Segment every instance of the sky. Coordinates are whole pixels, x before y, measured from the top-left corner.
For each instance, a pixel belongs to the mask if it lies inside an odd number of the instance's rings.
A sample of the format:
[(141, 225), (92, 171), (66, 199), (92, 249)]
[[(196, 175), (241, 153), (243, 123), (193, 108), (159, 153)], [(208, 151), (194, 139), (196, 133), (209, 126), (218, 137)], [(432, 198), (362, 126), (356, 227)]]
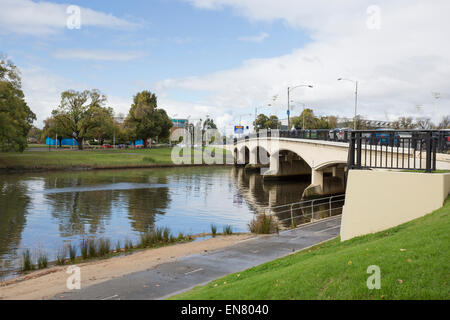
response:
[(26, 101), (37, 116), (36, 126), (43, 127), (43, 122), (59, 104), (61, 91), (69, 90), (98, 89), (108, 97), (108, 104), (118, 113), (127, 114), (135, 94), (143, 90), (149, 90), (158, 96), (158, 104), (173, 118), (205, 119), (207, 115), (213, 118), (222, 132), (231, 133), (235, 124), (252, 125), (257, 107), (258, 113), (275, 114), (280, 118), (287, 118), (287, 88), (299, 86), (291, 92), (291, 116), (300, 115), (304, 103), (318, 115), (333, 115), (353, 118), (355, 86), (353, 81), (336, 81), (340, 77), (358, 82), (358, 113), (370, 120), (394, 120), (400, 116), (427, 117), (437, 122), (445, 115), (450, 115), (450, 42), (447, 37), (450, 26), (450, 1), (446, 0), (327, 0), (130, 0), (126, 1), (78, 0), (66, 1), (0, 0), (0, 53), (7, 55), (20, 69)]

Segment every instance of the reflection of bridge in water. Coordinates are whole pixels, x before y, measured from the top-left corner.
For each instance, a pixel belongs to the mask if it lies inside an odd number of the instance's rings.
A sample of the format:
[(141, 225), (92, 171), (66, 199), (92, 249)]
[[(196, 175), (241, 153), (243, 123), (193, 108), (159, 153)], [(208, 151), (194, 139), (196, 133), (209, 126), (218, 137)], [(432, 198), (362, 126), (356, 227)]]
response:
[[(279, 223), (281, 227), (289, 227), (292, 223), (290, 210), (286, 211), (285, 205), (289, 205), (304, 200), (302, 196), (305, 190), (310, 184), (308, 177), (299, 177), (295, 179), (273, 180), (265, 180), (259, 172), (246, 170), (242, 167), (234, 166), (231, 171), (231, 174), (234, 178), (240, 195), (250, 208), (257, 214), (267, 213), (266, 210), (268, 207), (275, 208), (270, 212)], [(295, 219), (295, 224), (300, 224), (318, 218), (319, 211), (323, 210), (320, 206), (320, 201), (313, 206), (316, 213), (316, 217), (306, 217), (311, 211), (311, 207), (307, 208), (294, 207), (293, 213), (295, 217), (305, 212), (305, 217)], [(334, 183), (341, 183), (330, 177), (325, 177), (325, 184), (330, 185)], [(338, 214), (337, 210), (333, 210), (333, 215)]]

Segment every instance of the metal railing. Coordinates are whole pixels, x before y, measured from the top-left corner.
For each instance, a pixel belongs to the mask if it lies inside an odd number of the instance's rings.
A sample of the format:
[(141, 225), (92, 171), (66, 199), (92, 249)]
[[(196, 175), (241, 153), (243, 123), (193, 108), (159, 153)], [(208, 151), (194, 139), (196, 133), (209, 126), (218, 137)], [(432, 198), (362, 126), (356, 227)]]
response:
[(314, 129), (312, 130), (291, 130), (293, 131), (269, 130), (265, 134), (256, 133), (252, 133), (240, 138), (235, 138), (234, 141), (235, 145), (238, 142), (251, 139), (264, 138), (273, 138), (271, 137), (280, 138), (307, 139), (312, 140), (330, 141), (339, 142), (349, 142), (350, 130), (341, 130), (319, 129)]
[(436, 170), (436, 152), (446, 152), (448, 149), (448, 138), (450, 135), (450, 130), (425, 130), (421, 131), (417, 130), (404, 131), (388, 130), (383, 131), (379, 130), (368, 130), (366, 131), (352, 131), (350, 137), (348, 164), (348, 169), (369, 169), (373, 168), (386, 169), (423, 170), (429, 173)]
[[(376, 144), (384, 146), (389, 138), (379, 138), (383, 135), (389, 135), (390, 132), (400, 136), (400, 140), (404, 141), (408, 136), (413, 142), (424, 138), (424, 133), (431, 132), (432, 136), (436, 143), (436, 151), (439, 153), (444, 153), (450, 151), (450, 144), (449, 140), (450, 134), (450, 130), (368, 130), (354, 131), (350, 129), (315, 129), (311, 130), (291, 130), (293, 131), (268, 130), (265, 134), (254, 133), (238, 138), (234, 138), (234, 144), (241, 141), (260, 138), (284, 138), (303, 139), (349, 143), (353, 134), (362, 133), (362, 136), (371, 146)], [(411, 146), (415, 146), (413, 143)]]
[(275, 215), (278, 217), (278, 221), (282, 223), (290, 220), (291, 224), (296, 226), (295, 219), (303, 218), (311, 220), (313, 219), (330, 217), (341, 213), (345, 202), (345, 194), (338, 195), (308, 200), (282, 205), (264, 208), (262, 212), (266, 215)]

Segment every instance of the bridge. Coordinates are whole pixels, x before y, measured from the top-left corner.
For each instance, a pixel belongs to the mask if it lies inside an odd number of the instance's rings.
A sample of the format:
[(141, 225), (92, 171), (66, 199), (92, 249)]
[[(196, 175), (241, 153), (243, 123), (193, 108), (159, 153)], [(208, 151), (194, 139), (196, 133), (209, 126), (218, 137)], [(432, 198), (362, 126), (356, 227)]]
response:
[[(270, 132), (262, 132), (234, 140), (234, 144), (229, 144), (225, 147), (234, 155), (234, 161), (236, 165), (245, 166), (247, 170), (260, 169), (264, 179), (276, 179), (299, 176), (311, 176), (311, 185), (304, 191), (304, 196), (312, 196), (339, 193), (345, 191), (345, 176), (348, 168), (355, 169), (421, 170), (428, 172), (435, 170), (450, 170), (450, 155), (445, 153), (446, 141), (449, 131), (356, 131), (351, 132), (343, 141), (338, 141), (337, 137), (330, 135), (329, 130), (281, 131), (274, 130)], [(334, 183), (324, 183), (324, 179)]]

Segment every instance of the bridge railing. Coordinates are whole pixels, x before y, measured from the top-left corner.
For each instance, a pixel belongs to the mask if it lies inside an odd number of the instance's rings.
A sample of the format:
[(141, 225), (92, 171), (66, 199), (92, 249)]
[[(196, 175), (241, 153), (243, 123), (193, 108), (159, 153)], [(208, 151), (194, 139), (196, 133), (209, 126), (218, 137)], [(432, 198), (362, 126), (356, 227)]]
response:
[(269, 130), (263, 134), (256, 133), (252, 133), (242, 137), (234, 139), (234, 143), (251, 139), (260, 138), (264, 137), (265, 138), (279, 137), (283, 138), (304, 139), (340, 142), (349, 142), (349, 139), (351, 130), (347, 129), (343, 130), (333, 129), (313, 129), (311, 130), (293, 130), (289, 131), (273, 130)]
[(352, 131), (350, 137), (348, 164), (348, 169), (368, 169), (372, 168), (387, 169), (422, 170), (426, 172), (431, 172), (436, 169), (436, 152), (447, 152), (449, 144), (450, 130), (411, 130), (407, 131), (391, 130), (364, 130), (362, 131)]
[(317, 220), (341, 214), (345, 201), (345, 194), (338, 195), (308, 200), (282, 205), (269, 207), (263, 209), (263, 213), (266, 215), (276, 215), (280, 223), (290, 222), (290, 225), (297, 225), (296, 221), (303, 220), (303, 223), (309, 222), (313, 219)]

